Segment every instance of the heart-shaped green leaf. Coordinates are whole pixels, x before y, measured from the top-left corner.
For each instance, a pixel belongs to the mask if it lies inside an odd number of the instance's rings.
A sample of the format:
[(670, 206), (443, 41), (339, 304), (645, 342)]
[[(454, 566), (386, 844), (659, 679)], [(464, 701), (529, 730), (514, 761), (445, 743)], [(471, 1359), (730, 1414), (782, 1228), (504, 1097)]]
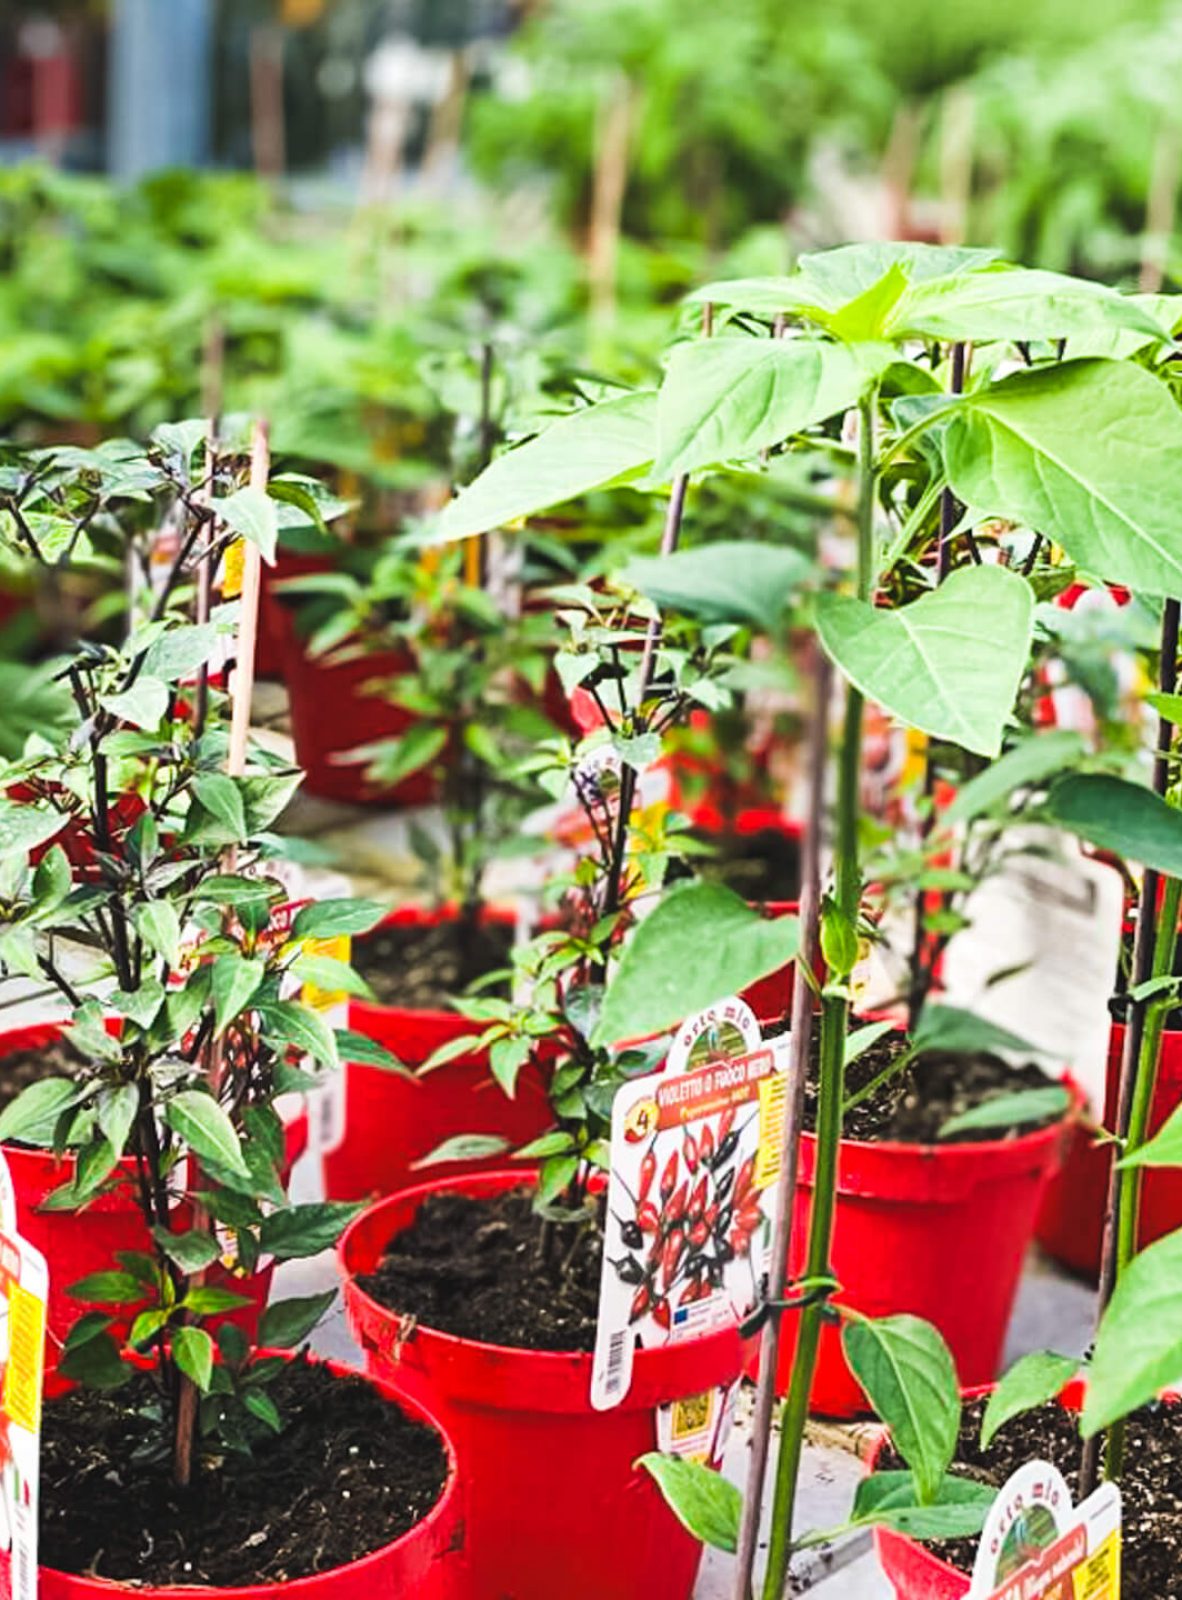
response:
[(799, 923), (793, 917), (766, 919), (730, 890), (718, 884), (692, 883), (674, 888), (636, 928), (626, 946), (606, 993), (593, 1041), (607, 1045), (656, 1034), (744, 988), (795, 958), (799, 944)]
[(1090, 358), (1020, 373), (972, 394), (947, 414), (942, 438), (946, 471), (955, 494), (979, 511), (1003, 516), (1049, 536), (1089, 574), (1151, 594), (1182, 596), (1182, 542), (1178, 537), (1177, 509), (1182, 500), (1182, 414), (1165, 385), (1146, 370), (1126, 362)]
[(818, 604), (818, 626), (824, 649), (854, 685), (907, 724), (978, 754), (995, 756), (1026, 665), (1032, 630), (1033, 595), (1026, 581), (1006, 569), (986, 565), (954, 571), (940, 588), (903, 608), (882, 610), (846, 596), (825, 595)]

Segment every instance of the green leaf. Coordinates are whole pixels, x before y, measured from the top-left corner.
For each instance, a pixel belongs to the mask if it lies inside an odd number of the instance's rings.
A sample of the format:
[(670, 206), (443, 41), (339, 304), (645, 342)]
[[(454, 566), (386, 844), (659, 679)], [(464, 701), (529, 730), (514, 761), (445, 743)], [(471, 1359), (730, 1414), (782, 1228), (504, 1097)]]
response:
[(415, 1170), (447, 1162), (484, 1160), (504, 1154), (510, 1147), (510, 1142), (502, 1136), (469, 1134), (453, 1136), (442, 1142), (423, 1157), (411, 1164)]
[(179, 964), (181, 934), (180, 923), (176, 909), (170, 901), (158, 899), (144, 902), (135, 908), (134, 917), (136, 928), (144, 942), (163, 959), (169, 967), (175, 968)]
[(1136, 1149), (1125, 1155), (1117, 1162), (1120, 1168), (1142, 1168), (1182, 1166), (1182, 1106), (1178, 1106), (1170, 1115), (1155, 1135)]
[(961, 1403), (954, 1361), (939, 1331), (918, 1317), (904, 1314), (877, 1319), (851, 1318), (843, 1328), (843, 1346), (850, 1368), (866, 1392), (876, 1413), (890, 1429), (893, 1443), (913, 1473), (920, 1504), (932, 1504), (956, 1452), (961, 1413)]
[(212, 1095), (203, 1090), (183, 1090), (168, 1099), (164, 1106), (164, 1118), (173, 1129), (192, 1149), (199, 1158), (208, 1160), (244, 1179), (251, 1175), (244, 1160), (238, 1135), (228, 1115)]
[(898, 266), (910, 282), (918, 283), (934, 277), (979, 270), (996, 261), (996, 251), (953, 246), (936, 246), (900, 241), (871, 241), (800, 256), (797, 272), (783, 277), (749, 278), (710, 283), (689, 295), (690, 301), (712, 303), (766, 315), (779, 312), (805, 314), (828, 323), (850, 303), (868, 293)]
[(855, 405), (874, 371), (862, 349), (814, 338), (773, 339), (718, 338), (679, 345), (672, 352), (660, 393), (657, 414), (657, 456), (652, 475), (658, 482), (732, 459), (745, 459)]
[(1170, 876), (1182, 876), (1182, 813), (1146, 787), (1106, 774), (1083, 773), (1067, 776), (1053, 786), (1045, 806), (1051, 820), (1097, 847)]
[(260, 1320), (258, 1342), (261, 1348), (289, 1349), (301, 1343), (329, 1310), (336, 1298), (336, 1290), (332, 1289), (318, 1295), (277, 1301), (267, 1307)]
[(957, 569), (937, 589), (906, 606), (891, 610), (878, 608), (846, 596), (824, 594), (818, 601), (818, 628), (824, 649), (852, 683), (905, 723), (978, 754), (996, 756), (1027, 662), (1032, 632), (1033, 593), (1019, 575), (999, 567), (984, 565)]
[(971, 820), (988, 812), (1001, 800), (1020, 790), (1038, 786), (1054, 775), (1077, 764), (1085, 749), (1085, 742), (1079, 733), (1066, 729), (1057, 729), (1031, 736), (993, 762), (963, 786), (941, 818), (950, 824)]
[(258, 1005), (257, 1009), (263, 1024), (264, 1031), (269, 1038), (288, 1044), (323, 1065), (336, 1068), (339, 1064), (339, 1055), (333, 1030), (321, 1014), (310, 1007), (294, 1001), (268, 1001)]
[(112, 1006), (118, 1013), (143, 1029), (150, 1027), (165, 999), (164, 986), (156, 978), (149, 978), (142, 982), (139, 988), (131, 991), (117, 991), (112, 997)]
[(279, 522), (277, 504), (262, 490), (248, 485), (227, 497), (213, 502), (213, 509), (219, 519), (232, 530), (258, 547), (265, 562), (273, 565), (277, 546)]
[(100, 697), (102, 707), (121, 721), (142, 729), (153, 730), (158, 727), (167, 712), (170, 696), (169, 688), (164, 682), (141, 673), (130, 688), (122, 692), (106, 694)]
[(172, 626), (151, 644), (144, 658), (142, 672), (168, 684), (194, 676), (201, 667), (209, 662), (222, 632), (214, 623)]
[(544, 1161), (540, 1170), (535, 1202), (538, 1207), (548, 1206), (561, 1198), (577, 1174), (580, 1160), (575, 1156), (560, 1155), (552, 1157)]
[(966, 1538), (979, 1534), (997, 1494), (995, 1486), (949, 1474), (944, 1477), (932, 1503), (918, 1504), (913, 1474), (908, 1471), (876, 1472), (861, 1480), (856, 1491), (851, 1520), (856, 1525), (885, 1526), (919, 1540)]
[[(663, 611), (675, 611), (710, 623), (749, 622), (772, 633), (780, 630), (787, 609), (811, 571), (811, 564), (803, 554), (790, 548), (751, 541), (723, 540), (661, 557), (633, 559), (623, 571), (622, 579), (652, 600)], [(596, 664), (593, 657), (573, 657), (576, 662), (587, 663), (583, 676)]]
[(365, 934), (370, 931), (388, 915), (388, 908), (373, 901), (362, 899), (327, 899), (310, 903), (300, 908), (292, 925), (291, 938), (299, 940), (313, 938), (321, 939)]
[(489, 1049), (490, 1069), (493, 1077), (510, 1098), (515, 1092), (517, 1079), (521, 1070), (529, 1060), (533, 1049), (534, 1041), (528, 1038), (504, 1038), (493, 1042)]
[(186, 1274), (194, 1274), (211, 1265), (221, 1254), (215, 1235), (202, 1229), (193, 1229), (180, 1233), (173, 1233), (161, 1227), (154, 1227), (152, 1231), (153, 1237), (162, 1251)]
[(144, 1299), (145, 1287), (130, 1273), (112, 1270), (92, 1273), (68, 1286), (67, 1292), (71, 1298), (84, 1303), (122, 1306)]
[(257, 1389), (250, 1389), (243, 1395), (243, 1403), (246, 1409), (272, 1431), (277, 1434), (283, 1430), (283, 1421), (274, 1400), (266, 1393)]
[(653, 459), (655, 444), (656, 395), (649, 390), (612, 398), (558, 419), (537, 437), (495, 459), (488, 468), (444, 510), (438, 526), (437, 539), (449, 541), (481, 533), (545, 510), (644, 470)]
[(54, 837), (65, 826), (66, 817), (53, 810), (39, 808), (29, 804), (0, 800), (0, 862), (12, 856), (25, 856)]
[(799, 946), (799, 924), (794, 917), (765, 919), (725, 886), (708, 883), (689, 883), (672, 889), (635, 929), (625, 947), (607, 991), (592, 1043), (609, 1045), (654, 1034), (676, 1026), (687, 1017), (743, 989), (794, 959)]
[(423, 722), (416, 724), (398, 738), (386, 740), (343, 753), (342, 759), (365, 760), (368, 775), (373, 781), (392, 786), (432, 763), (447, 745), (449, 735), (446, 728)]
[(1123, 1271), (1098, 1329), (1081, 1422), (1081, 1432), (1086, 1439), (1155, 1398), (1162, 1390), (1175, 1385), (1182, 1370), (1182, 1298), (1178, 1287), (1182, 1279), (1182, 1231), (1177, 1231), (1142, 1250)]
[(941, 1124), (938, 1136), (941, 1141), (970, 1131), (1005, 1130), (1031, 1123), (1047, 1121), (1064, 1115), (1070, 1106), (1072, 1097), (1063, 1085), (1049, 1085), (1045, 1088), (1035, 1088), (997, 1096), (950, 1118)]
[(240, 1309), (251, 1303), (249, 1297), (218, 1285), (198, 1285), (189, 1290), (182, 1303), (185, 1309), (199, 1316), (219, 1315)]
[(1165, 384), (1134, 363), (1084, 359), (1016, 374), (959, 402), (946, 416), (942, 434), (946, 470), (953, 492), (978, 511), (1004, 517), (1048, 535), (1087, 573), (1150, 595), (1182, 595), (1182, 546), (1177, 539), (1176, 508), (1182, 499), (1182, 414)]
[(134, 1374), (134, 1369), (122, 1360), (116, 1343), (109, 1333), (101, 1333), (67, 1349), (58, 1365), (58, 1372), (63, 1376), (88, 1387), (104, 1390), (113, 1390), (128, 1382)]
[(894, 339), (918, 338), (974, 342), (1052, 340), (1106, 328), (1128, 328), (1161, 338), (1169, 335), (1143, 305), (1100, 284), (1046, 270), (1009, 267), (998, 271), (963, 273), (910, 285), (888, 318), (886, 333)]
[(96, 1106), (98, 1126), (110, 1144), (117, 1157), (121, 1158), (139, 1109), (139, 1090), (134, 1084), (124, 1084), (102, 1089), (97, 1099)]
[(643, 1467), (655, 1480), (667, 1504), (690, 1534), (711, 1547), (733, 1553), (737, 1547), (742, 1508), (742, 1496), (738, 1488), (720, 1473), (687, 1458), (650, 1451), (639, 1458), (636, 1465)]
[(211, 989), (214, 1003), (216, 1032), (220, 1035), (229, 1023), (245, 1009), (266, 978), (267, 968), (265, 960), (247, 959), (235, 953), (218, 956), (212, 964)]
[(273, 1255), (277, 1261), (303, 1258), (315, 1255), (334, 1246), (345, 1228), (359, 1213), (363, 1206), (348, 1203), (310, 1202), (276, 1210), (265, 1218), (258, 1238), (263, 1253)]
[(545, 1158), (566, 1153), (574, 1149), (574, 1139), (571, 1133), (559, 1129), (541, 1135), (513, 1152), (514, 1159), (528, 1160)]
[(213, 1342), (209, 1334), (203, 1329), (187, 1326), (180, 1326), (173, 1332), (171, 1340), (171, 1352), (177, 1368), (193, 1382), (201, 1393), (208, 1393), (213, 1367)]
[(193, 782), (193, 791), (201, 806), (222, 824), (236, 842), (244, 843), (248, 833), (243, 798), (235, 780), (225, 773), (212, 772), (199, 775)]
[(1055, 1399), (1081, 1368), (1079, 1359), (1046, 1351), (1034, 1351), (1023, 1357), (1003, 1375), (989, 1397), (982, 1421), (980, 1441), (982, 1450), (988, 1449), (997, 1433), (1009, 1420)]
[(1038, 1054), (1036, 1048), (1012, 1032), (963, 1008), (933, 1002), (925, 1006), (912, 1037), (911, 1046), (913, 1054), (931, 1051), (959, 1054), (988, 1053), (1005, 1054), (1009, 1053)]
[(339, 1057), (344, 1061), (372, 1066), (410, 1078), (416, 1075), (387, 1048), (355, 1030), (336, 1029), (335, 1036)]
[(36, 1081), (24, 1089), (0, 1114), (0, 1141), (20, 1140), (36, 1144), (52, 1143), (54, 1128), (60, 1116), (84, 1099), (86, 1088), (72, 1079), (50, 1078)]

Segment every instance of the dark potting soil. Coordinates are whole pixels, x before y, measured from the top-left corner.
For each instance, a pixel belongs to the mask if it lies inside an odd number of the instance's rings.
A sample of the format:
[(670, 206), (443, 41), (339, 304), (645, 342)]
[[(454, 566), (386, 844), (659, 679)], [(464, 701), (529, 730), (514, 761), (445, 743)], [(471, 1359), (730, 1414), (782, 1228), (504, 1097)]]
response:
[(524, 1349), (589, 1352), (594, 1349), (602, 1257), (602, 1237), (598, 1229), (584, 1224), (552, 1224), (544, 1239), (542, 1219), (532, 1210), (532, 1192), (523, 1188), (485, 1200), (454, 1194), (433, 1194), (423, 1204), (412, 1227), (399, 1234), (374, 1273), (359, 1280), (363, 1289), (379, 1303), (439, 1331), (482, 1342)]
[(0, 1057), (0, 1110), (2, 1110), (32, 1084), (52, 1077), (74, 1077), (82, 1064), (79, 1055), (62, 1041), (55, 1040), (36, 1048), (23, 1048)]
[[(1132, 1600), (1182, 1600), (1182, 1406), (1154, 1404), (1133, 1415), (1128, 1422), (1125, 1469), (1121, 1482), (1123, 1501), (1123, 1547), (1122, 1592)], [(1005, 1424), (987, 1451), (979, 1449), (980, 1425), (986, 1403), (982, 1400), (965, 1405), (955, 1470), (1001, 1488), (1013, 1472), (1028, 1461), (1041, 1458), (1059, 1467), (1074, 1494), (1078, 1494), (1079, 1437), (1076, 1417), (1057, 1404), (1049, 1404)], [(976, 1540), (933, 1542), (930, 1548), (943, 1559), (969, 1573), (976, 1554)], [(878, 1464), (884, 1469), (905, 1465), (890, 1449)]]
[(768, 828), (749, 834), (718, 834), (700, 831), (693, 834), (714, 849), (715, 854), (708, 858), (694, 858), (694, 864), (702, 877), (723, 883), (749, 901), (795, 901), (800, 893), (800, 854), (798, 840), (781, 830)]
[[(1016, 1124), (1012, 1128), (971, 1130), (940, 1140), (940, 1130), (951, 1118), (1001, 1096), (1028, 1089), (1049, 1087), (1054, 1082), (1034, 1064), (1015, 1067), (992, 1055), (931, 1052), (917, 1059), (885, 1082), (876, 1093), (847, 1112), (843, 1126), (845, 1137), (872, 1142), (894, 1141), (912, 1144), (979, 1142), (1017, 1136), (1056, 1119), (1044, 1116)], [(868, 1084), (906, 1049), (903, 1035), (888, 1035), (868, 1048), (846, 1070), (846, 1097)], [(814, 1031), (812, 1068), (806, 1091), (806, 1127), (815, 1131), (819, 1041)]]
[(287, 1581), (337, 1568), (383, 1547), (421, 1521), (438, 1501), (447, 1477), (446, 1451), (437, 1433), (407, 1417), (359, 1377), (335, 1377), (322, 1365), (295, 1360), (269, 1389), (287, 1424), (282, 1433), (256, 1448), (252, 1460), (228, 1453), (216, 1467), (206, 1467), (189, 1491), (176, 1491), (166, 1465), (135, 1465), (130, 1457), (152, 1427), (137, 1411), (157, 1398), (154, 1384), (144, 1375), (115, 1393), (81, 1389), (45, 1405), (42, 1450), (40, 1553), (44, 1565), (68, 1572), (158, 1586), (187, 1585), (239, 1586)]
[[(470, 930), (465, 945), (458, 920), (447, 920), (432, 924), (383, 926), (356, 943), (352, 963), (370, 985), (381, 1004), (406, 1008), (448, 1010), (452, 999), (480, 977), (508, 966), (515, 930), (511, 923), (487, 923)], [(506, 995), (508, 990), (494, 987), (484, 993)]]

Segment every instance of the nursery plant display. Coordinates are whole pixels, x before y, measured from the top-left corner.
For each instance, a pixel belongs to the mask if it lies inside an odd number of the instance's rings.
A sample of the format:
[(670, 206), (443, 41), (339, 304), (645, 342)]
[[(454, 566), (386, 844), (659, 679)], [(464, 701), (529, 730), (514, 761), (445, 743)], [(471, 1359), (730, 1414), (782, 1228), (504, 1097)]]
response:
[[(68, 560), (88, 541), (120, 547), (157, 528), (174, 536), (150, 613), (121, 648), (85, 642), (60, 662), (77, 711), (60, 740), (34, 735), (3, 769), (4, 977), (45, 980), (65, 1003), (67, 1055), (46, 1049), (0, 1112), (0, 1139), (46, 1152), (57, 1178), (16, 1205), (72, 1216), (83, 1242), (74, 1249), (61, 1231), (51, 1252), (55, 1274), (88, 1257), (93, 1270), (63, 1286), (77, 1308), (55, 1366), (71, 1388), (47, 1406), (41, 1513), (43, 1591), (65, 1595), (202, 1582), (236, 1593), (264, 1580), (290, 1592), (351, 1592), (364, 1580), (435, 1594), (458, 1515), (451, 1448), (429, 1417), (351, 1376), (309, 1363), (299, 1349), (334, 1295), (266, 1301), (271, 1265), (326, 1249), (352, 1214), (351, 1207), (287, 1200), (281, 1094), (304, 1094), (338, 1064), (340, 1047), (381, 1052), (337, 1034), (296, 992), (302, 982), (342, 980), (349, 972), (307, 942), (370, 927), (382, 910), (366, 901), (326, 900), (296, 908), (268, 865), (280, 852), (272, 826), (298, 785), (298, 775), (250, 745), (248, 715), (260, 557), (273, 554), (281, 504), (299, 503), (318, 516), (316, 497), (269, 472), (265, 430), (256, 427), (250, 449), (209, 436), (205, 423), (161, 428), (145, 451), (126, 444), (5, 454), (3, 534), (40, 564)], [(344, 1474), (355, 1504), (318, 1532), (292, 1509), (339, 1488)], [(129, 1214), (119, 1247), (98, 1265), (86, 1229), (114, 1208)], [(211, 604), (214, 566), (231, 578), (241, 562), (243, 598)], [(237, 1559), (211, 1554), (208, 1533), (238, 1527)], [(224, 641), (235, 660), (228, 696), (216, 664)], [(377, 1456), (354, 1460), (359, 1429)], [(319, 1489), (307, 1475), (309, 1460), (325, 1463)]]
[[(810, 1243), (800, 1275), (805, 1299), (789, 1396), (766, 1593), (778, 1593), (786, 1573), (797, 1453), (827, 1301), (836, 1289), (831, 1252), (850, 989), (863, 923), (856, 825), (862, 694), (942, 743), (986, 759), (999, 757), (1009, 714), (1028, 664), (1034, 595), (1053, 549), (1103, 579), (1161, 594), (1176, 571), (1160, 509), (1174, 481), (1178, 419), (1169, 391), (1152, 369), (1169, 336), (1145, 304), (1072, 280), (995, 265), (981, 254), (888, 247), (807, 258), (793, 280), (709, 286), (702, 299), (743, 311), (742, 331), (676, 349), (659, 398), (637, 395), (577, 412), (540, 439), (504, 456), (444, 514), (442, 531), (453, 536), (536, 511), (601, 483), (648, 473), (684, 494), (684, 473), (779, 446), (854, 404), (859, 408), (860, 511), (853, 597), (822, 592), (814, 609), (820, 642), (852, 681), (838, 763), (836, 881), (818, 920), (826, 976), (821, 988), (820, 1105)], [(1118, 778), (1081, 775), (1054, 782), (1039, 814), (1099, 845), (1103, 832), (1093, 808), (1107, 784), (1131, 807), (1142, 791)], [(1023, 1104), (1004, 1093), (968, 1118), (965, 1133), (1061, 1117), (1067, 1097), (1048, 1083)], [(1036, 741), (996, 769), (998, 798), (1035, 782), (1044, 790), (1066, 760), (1062, 743), (1041, 750)], [(974, 375), (951, 395), (926, 363), (906, 359), (918, 346), (975, 341)], [(1071, 356), (1071, 342), (1126, 328), (1138, 334), (1139, 363)], [(1083, 455), (1071, 448), (1081, 394), (1092, 413), (1112, 411), (1111, 450)], [(1118, 420), (1132, 404), (1153, 421), (1147, 472), (1132, 473)], [(846, 1347), (865, 1346), (852, 1365), (873, 1400), (882, 1390), (865, 1350), (887, 1350), (889, 1335), (852, 1333), (861, 1321), (847, 1309)], [(969, 1051), (1020, 1045), (979, 1025)], [(790, 338), (769, 337), (770, 323), (795, 315), (804, 326)], [(1009, 345), (1024, 363), (1017, 371), (995, 368)], [(615, 993), (622, 988), (639, 935), (625, 949)], [(921, 857), (919, 888), (947, 887), (936, 872), (924, 880)], [(1032, 1224), (1037, 1181), (1030, 1186), (1024, 1235)], [(818, 447), (832, 453), (843, 446), (822, 435)]]

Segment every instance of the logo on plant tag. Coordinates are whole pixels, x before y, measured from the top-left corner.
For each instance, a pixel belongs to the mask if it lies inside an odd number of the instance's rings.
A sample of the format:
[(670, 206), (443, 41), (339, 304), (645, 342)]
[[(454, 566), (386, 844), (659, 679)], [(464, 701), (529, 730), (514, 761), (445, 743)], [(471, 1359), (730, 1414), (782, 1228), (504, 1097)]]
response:
[(990, 1509), (981, 1538), (967, 1600), (1120, 1600), (1121, 1498), (1117, 1484), (1107, 1482), (1077, 1507), (1073, 1506), (1070, 1489), (1059, 1471), (1049, 1463), (1038, 1461), (1025, 1464), (1008, 1480)]

